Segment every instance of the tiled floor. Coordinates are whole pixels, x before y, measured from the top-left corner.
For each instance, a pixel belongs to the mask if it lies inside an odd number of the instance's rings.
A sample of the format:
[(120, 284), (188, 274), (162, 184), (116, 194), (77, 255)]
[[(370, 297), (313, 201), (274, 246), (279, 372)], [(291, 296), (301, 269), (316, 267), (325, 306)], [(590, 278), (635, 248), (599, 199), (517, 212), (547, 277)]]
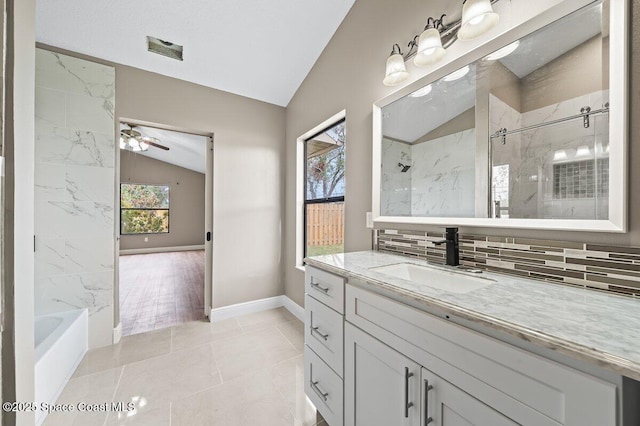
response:
[(120, 316), (125, 336), (169, 327), (190, 321), (199, 320), (204, 317), (204, 250), (145, 254), (120, 256), (119, 264)]
[(303, 324), (283, 308), (279, 308), (211, 324), (203, 321), (192, 322), (161, 330), (124, 337), (119, 344), (89, 351), (59, 398), (58, 403), (76, 403), (134, 402), (135, 412), (53, 413), (47, 419), (44, 425), (81, 425), (218, 426), (289, 426), (326, 425), (304, 394), (303, 335)]

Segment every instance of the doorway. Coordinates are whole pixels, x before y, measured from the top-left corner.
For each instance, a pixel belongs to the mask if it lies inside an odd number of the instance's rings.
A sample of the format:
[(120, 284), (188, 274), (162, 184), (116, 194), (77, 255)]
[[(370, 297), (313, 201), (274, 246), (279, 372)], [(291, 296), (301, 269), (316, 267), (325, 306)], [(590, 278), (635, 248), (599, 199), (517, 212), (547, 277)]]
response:
[(119, 235), (116, 249), (118, 282), (116, 296), (118, 310), (116, 314), (116, 333), (119, 329), (124, 336), (170, 327), (186, 322), (205, 319), (209, 314), (211, 303), (213, 199), (213, 134), (125, 119), (120, 120), (119, 172), (117, 198), (119, 225)]

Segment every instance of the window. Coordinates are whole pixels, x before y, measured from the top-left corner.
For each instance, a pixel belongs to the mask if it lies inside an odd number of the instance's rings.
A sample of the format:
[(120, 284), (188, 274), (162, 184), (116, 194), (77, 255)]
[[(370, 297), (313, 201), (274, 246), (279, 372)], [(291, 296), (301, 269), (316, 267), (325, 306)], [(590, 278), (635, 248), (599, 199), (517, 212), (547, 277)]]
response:
[(121, 226), (120, 235), (150, 234), (169, 233), (169, 185), (127, 184), (123, 183), (120, 188)]
[(304, 256), (310, 256), (340, 253), (344, 252), (345, 152), (345, 122), (343, 120), (304, 141), (305, 174), (304, 225), (305, 230), (304, 241)]

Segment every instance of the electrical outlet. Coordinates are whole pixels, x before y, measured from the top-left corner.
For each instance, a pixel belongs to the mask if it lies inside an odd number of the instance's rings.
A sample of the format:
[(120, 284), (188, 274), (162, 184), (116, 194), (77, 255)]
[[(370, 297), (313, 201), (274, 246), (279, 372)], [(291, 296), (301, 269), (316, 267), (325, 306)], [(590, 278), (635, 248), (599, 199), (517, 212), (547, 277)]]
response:
[(373, 221), (372, 212), (366, 212), (366, 227), (372, 229), (373, 227)]
[(148, 242), (148, 237), (144, 237), (144, 241), (147, 242)]

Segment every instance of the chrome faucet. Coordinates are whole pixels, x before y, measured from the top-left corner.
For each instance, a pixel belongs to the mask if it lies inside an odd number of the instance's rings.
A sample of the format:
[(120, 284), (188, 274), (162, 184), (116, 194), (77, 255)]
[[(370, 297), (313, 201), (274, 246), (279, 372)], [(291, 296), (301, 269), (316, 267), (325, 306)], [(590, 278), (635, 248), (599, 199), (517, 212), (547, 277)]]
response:
[(446, 264), (452, 266), (459, 266), (459, 248), (458, 227), (446, 227), (446, 238), (442, 240), (431, 241), (434, 245), (438, 245), (446, 244)]

